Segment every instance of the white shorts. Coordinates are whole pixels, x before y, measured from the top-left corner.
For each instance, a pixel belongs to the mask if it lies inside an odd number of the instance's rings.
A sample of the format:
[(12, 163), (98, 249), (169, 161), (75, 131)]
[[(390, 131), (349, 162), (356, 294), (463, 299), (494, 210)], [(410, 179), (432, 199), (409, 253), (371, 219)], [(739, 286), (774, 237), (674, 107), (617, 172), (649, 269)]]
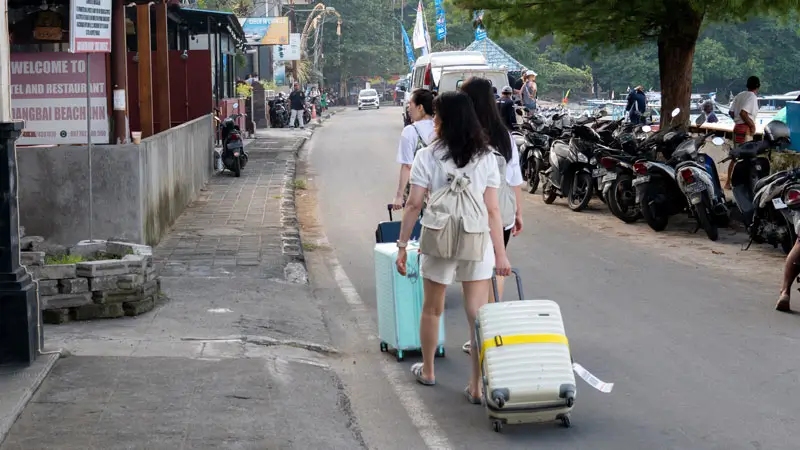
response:
[(484, 260), (479, 262), (471, 261), (462, 261), (445, 259), (426, 255), (420, 255), (420, 271), (422, 277), (440, 284), (449, 285), (455, 281), (462, 282), (486, 280), (491, 279), (494, 269), (494, 253), (492, 245), (490, 240), (485, 252)]

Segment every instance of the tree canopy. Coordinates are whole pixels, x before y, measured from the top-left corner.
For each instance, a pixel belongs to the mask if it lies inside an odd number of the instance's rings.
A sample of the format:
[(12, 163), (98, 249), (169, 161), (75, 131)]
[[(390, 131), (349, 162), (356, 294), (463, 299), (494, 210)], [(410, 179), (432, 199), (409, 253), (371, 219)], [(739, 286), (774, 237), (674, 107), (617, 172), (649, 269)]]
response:
[[(786, 14), (800, 9), (798, 0), (634, 0), (602, 2), (593, 0), (558, 1), (554, 0), (453, 0), (454, 5), (467, 10), (484, 9), (489, 32), (499, 34), (530, 33), (536, 40), (552, 35), (566, 46), (582, 47), (595, 57), (605, 51), (634, 49), (643, 43), (655, 41), (662, 95), (662, 106), (668, 110), (678, 106), (683, 109), (683, 120), (688, 117), (687, 106), (691, 92), (695, 50), (703, 23), (737, 22), (754, 15)], [(704, 63), (725, 67), (731, 60), (713, 54), (715, 49), (714, 42), (707, 41), (701, 45), (702, 52), (698, 55)]]

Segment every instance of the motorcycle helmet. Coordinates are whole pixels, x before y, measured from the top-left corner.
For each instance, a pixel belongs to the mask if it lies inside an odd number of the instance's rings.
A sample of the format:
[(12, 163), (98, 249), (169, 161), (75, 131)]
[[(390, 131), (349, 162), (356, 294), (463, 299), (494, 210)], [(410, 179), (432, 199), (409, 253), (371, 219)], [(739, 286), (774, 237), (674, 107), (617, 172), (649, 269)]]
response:
[(790, 144), (790, 131), (788, 126), (784, 123), (780, 121), (774, 120), (767, 124), (764, 130), (764, 136), (770, 144), (780, 146)]

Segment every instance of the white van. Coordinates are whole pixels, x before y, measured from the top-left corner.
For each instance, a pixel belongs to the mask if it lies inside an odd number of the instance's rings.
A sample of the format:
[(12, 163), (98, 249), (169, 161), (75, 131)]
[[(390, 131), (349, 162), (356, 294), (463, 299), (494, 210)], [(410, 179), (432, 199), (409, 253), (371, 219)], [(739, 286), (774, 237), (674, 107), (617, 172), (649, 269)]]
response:
[(458, 90), (463, 82), (472, 77), (477, 77), (489, 79), (499, 92), (508, 82), (506, 71), (494, 68), (488, 65), (484, 56), (481, 52), (463, 51), (450, 51), (433, 53), (419, 57), (411, 74), (411, 86), (403, 106), (403, 116), (405, 126), (411, 122), (407, 112), (407, 106), (410, 95), (414, 90), (422, 88), (443, 92)]

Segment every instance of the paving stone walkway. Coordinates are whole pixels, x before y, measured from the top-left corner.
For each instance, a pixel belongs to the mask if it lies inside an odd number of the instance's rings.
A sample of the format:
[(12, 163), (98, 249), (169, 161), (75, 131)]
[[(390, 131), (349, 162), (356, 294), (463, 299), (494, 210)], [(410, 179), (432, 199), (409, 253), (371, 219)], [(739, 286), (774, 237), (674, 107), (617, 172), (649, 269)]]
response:
[[(183, 214), (153, 254), (158, 263), (165, 297), (152, 312), (133, 318), (66, 323), (45, 328), (45, 349), (65, 348), (71, 356), (60, 359), (4, 439), (0, 432), (0, 450), (38, 450), (225, 449), (258, 450), (357, 449), (365, 447), (343, 383), (331, 366), (339, 358), (312, 287), (287, 278), (283, 266), (300, 261), (299, 237), (293, 204), (296, 149), (309, 134), (288, 130), (269, 130), (248, 146), (250, 161), (239, 179), (227, 173), (215, 175), (197, 200)], [(15, 404), (12, 413), (2, 414), (8, 396), (0, 395), (0, 425), (7, 429), (24, 403)], [(0, 389), (21, 387), (0, 383)]]
[(238, 179), (227, 171), (218, 174), (212, 178), (197, 200), (192, 203), (175, 223), (172, 230), (154, 250), (154, 258), (163, 276), (211, 276), (284, 278), (284, 268), (288, 263), (302, 258), (294, 211), (289, 206), (293, 203), (296, 154), (304, 139), (301, 135), (287, 133), (283, 136), (256, 140), (248, 145), (249, 162)]

